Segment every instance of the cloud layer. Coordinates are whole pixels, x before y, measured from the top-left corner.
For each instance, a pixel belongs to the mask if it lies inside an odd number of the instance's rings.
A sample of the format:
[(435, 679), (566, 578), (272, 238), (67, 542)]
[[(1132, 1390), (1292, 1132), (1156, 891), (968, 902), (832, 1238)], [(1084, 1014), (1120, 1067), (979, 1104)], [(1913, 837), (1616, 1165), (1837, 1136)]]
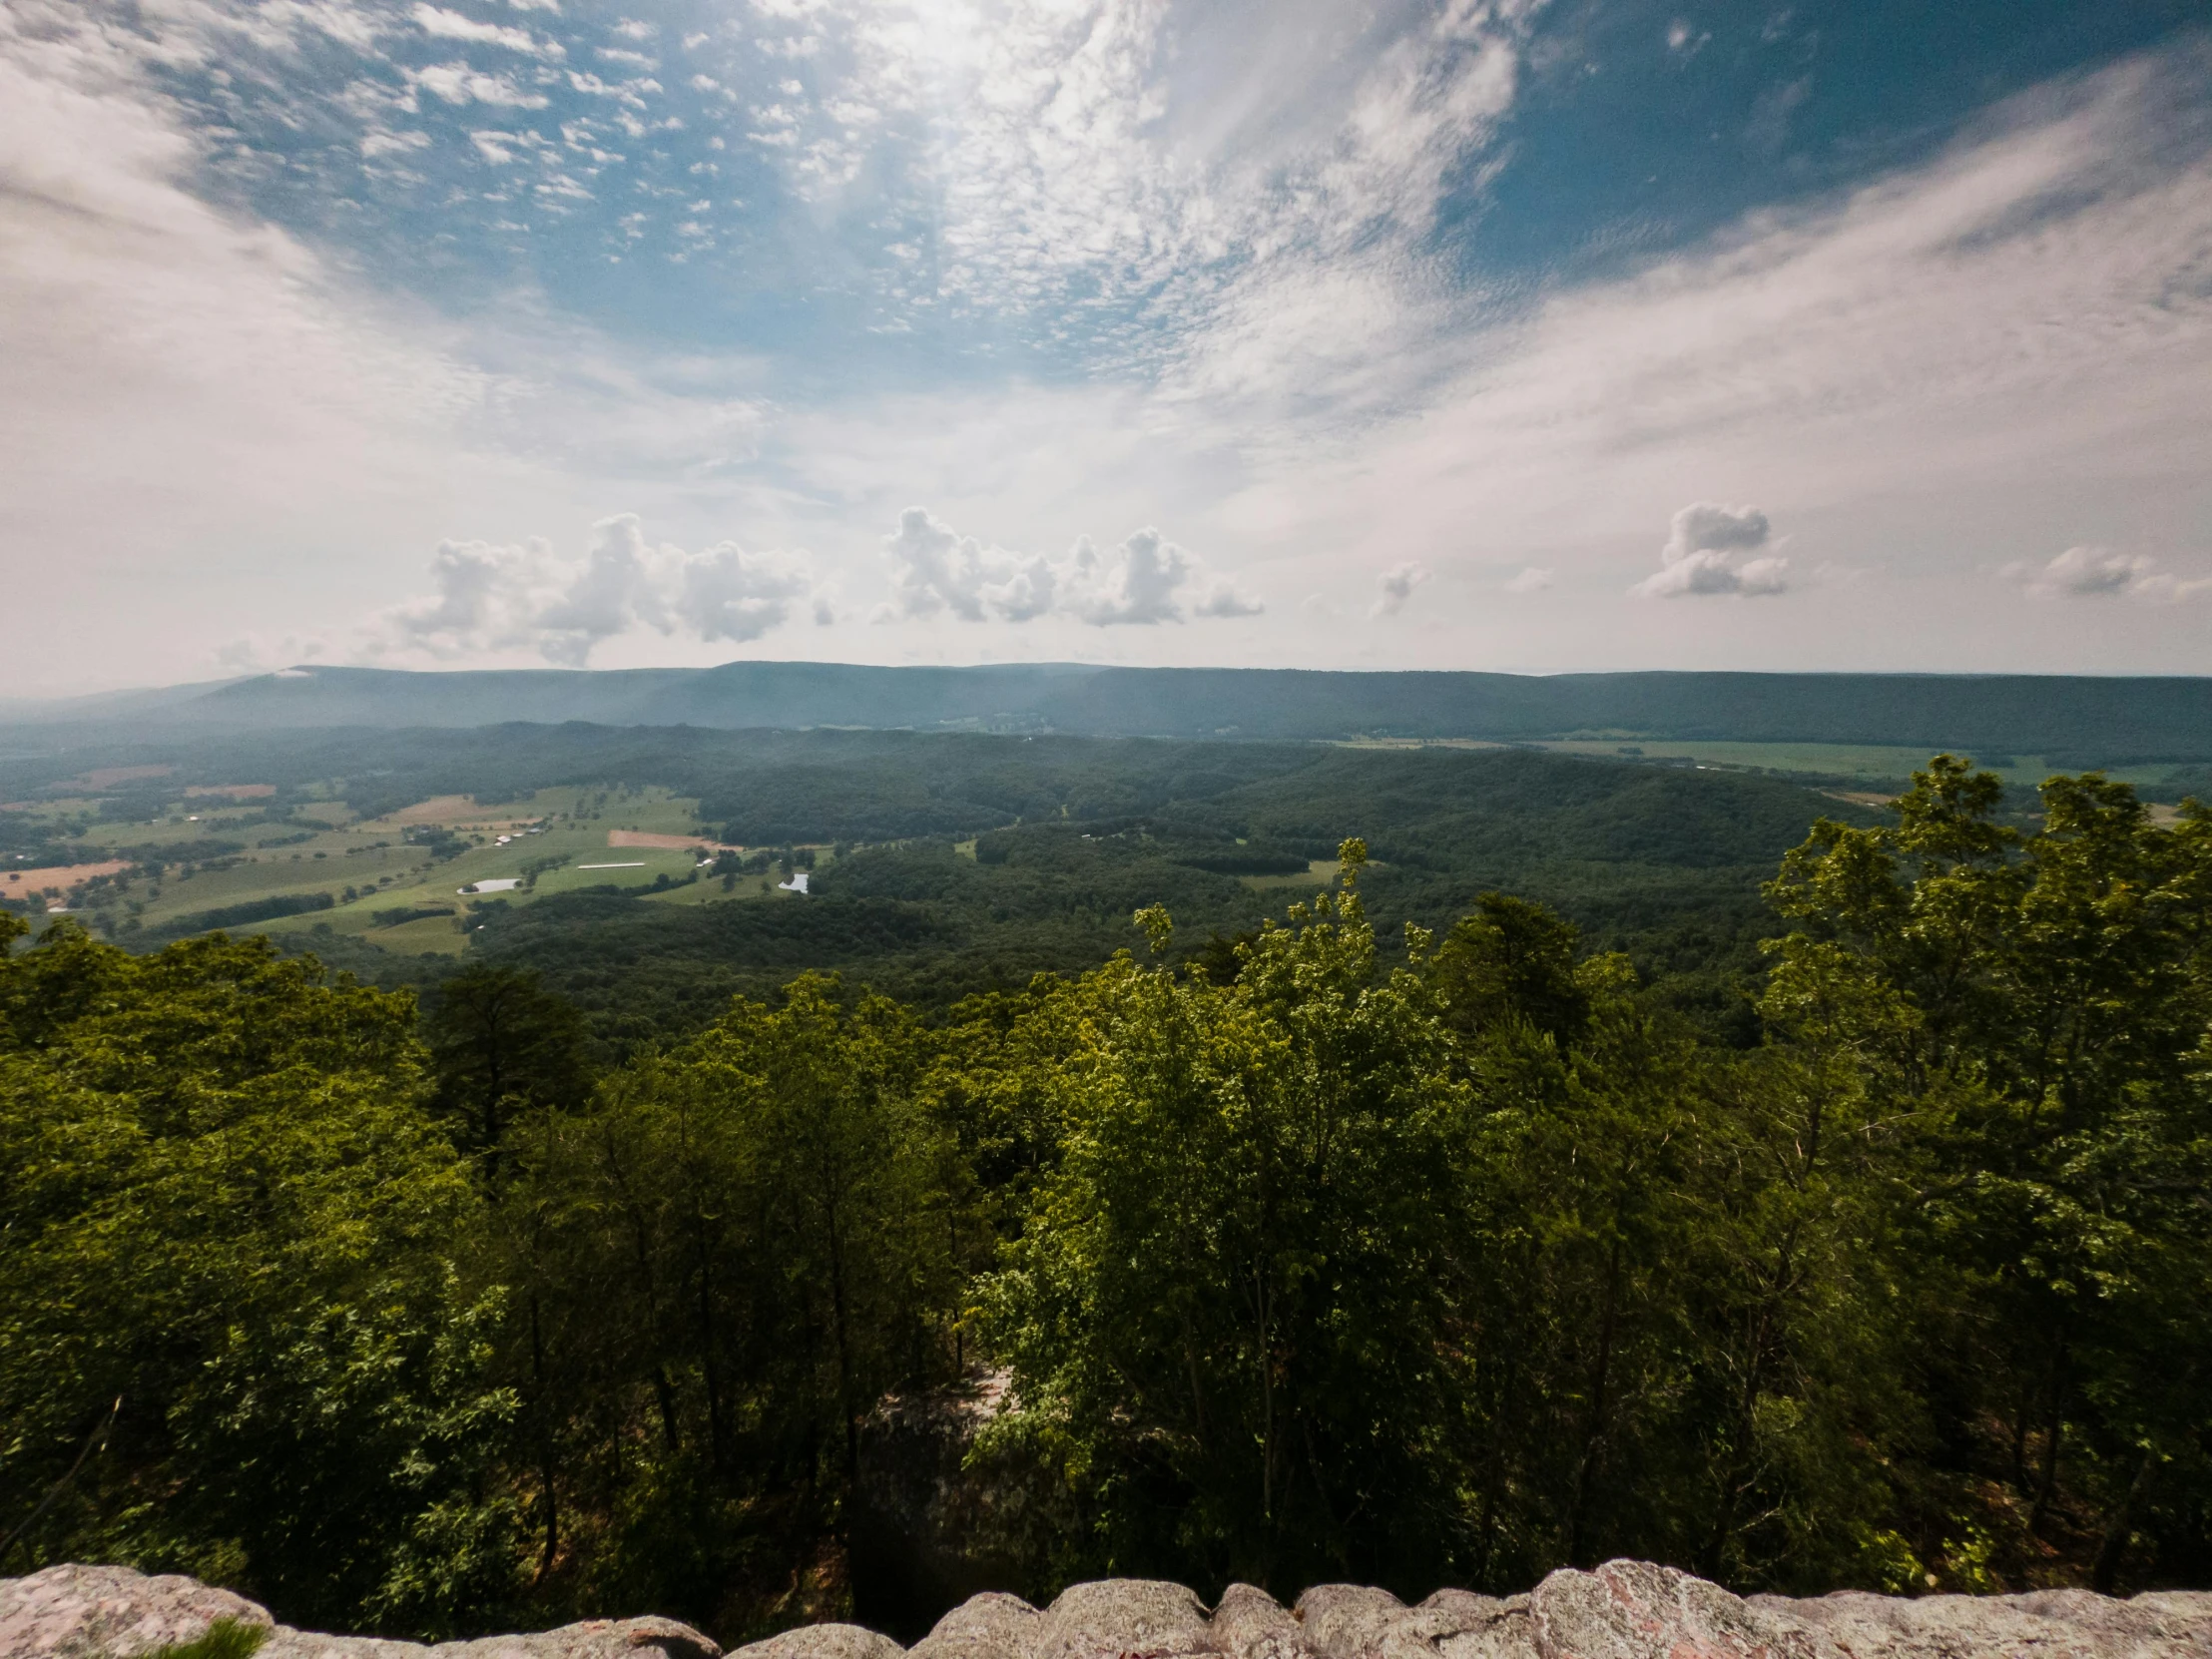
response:
[[(1595, 14), (1523, 3), (859, 0), (639, 0), (617, 12), (540, 0), (15, 0), (0, 10), (1, 568), (22, 614), (73, 617), (96, 584), (105, 656), (68, 629), (22, 630), (3, 672), (25, 693), (206, 672), (219, 639), (293, 640), (419, 662), (712, 660), (821, 614), (810, 653), (898, 662), (1010, 651), (1128, 660), (1546, 669), (1700, 664), (2212, 670), (2212, 637), (2182, 600), (2204, 592), (2212, 345), (2212, 43), (2187, 31), (1936, 123), (1927, 149), (1792, 147), (1836, 82), (1829, 67), (1769, 74), (1731, 115), (1695, 79), (1770, 49), (1720, 15), (1642, 29), (1643, 66)], [(1684, 230), (1636, 199), (1591, 219), (1553, 171), (1534, 205), (1595, 253), (1515, 260), (1508, 190), (1570, 78), (1600, 90), (1649, 70), (1663, 94), (1605, 112), (1713, 132), (1797, 182)], [(1627, 599), (1771, 596), (1816, 581), (1822, 604), (1650, 606)], [(1256, 595), (1318, 598), (1243, 630), (1195, 625), (1256, 612)], [(1965, 636), (1942, 620), (1986, 607), (2000, 619)], [(439, 546), (433, 591), (394, 607)], [(1172, 525), (1097, 545), (1081, 530)]]

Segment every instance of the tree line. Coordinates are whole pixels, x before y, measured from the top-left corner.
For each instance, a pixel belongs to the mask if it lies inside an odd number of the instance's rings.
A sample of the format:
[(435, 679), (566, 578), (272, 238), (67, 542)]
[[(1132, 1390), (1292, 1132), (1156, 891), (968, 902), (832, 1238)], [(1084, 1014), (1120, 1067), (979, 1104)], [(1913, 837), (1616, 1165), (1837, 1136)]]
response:
[(1448, 929), (1380, 939), (1360, 894), (1365, 845), (1347, 841), (1337, 888), (1238, 941), (1183, 955), (1164, 907), (1138, 913), (1143, 942), (1100, 967), (966, 999), (939, 1018), (812, 972), (693, 1033), (599, 1068), (581, 1014), (522, 968), (472, 966), (416, 1005), (251, 939), (199, 938), (133, 957), (62, 920), (0, 963), (0, 1572), (66, 1559), (117, 1559), (237, 1585), (301, 1624), (433, 1636), (652, 1608), (737, 1638), (845, 1610), (862, 1429), (879, 1401), (995, 1367), (1011, 1384), (970, 1465), (1025, 1492), (995, 1544), (1022, 1592), (1111, 1571), (1296, 1591), (1322, 1579), (1516, 1590), (1554, 1566), (1635, 1554), (1755, 1590), (2212, 1584), (2212, 812), (2192, 804), (2168, 823), (2098, 775), (2049, 780), (2032, 827), (2005, 818), (1997, 779), (1939, 756), (1876, 829), (1820, 822), (1767, 888), (1790, 930), (1770, 949), (1749, 1044), (1717, 1041), (1541, 905), (1491, 892)]

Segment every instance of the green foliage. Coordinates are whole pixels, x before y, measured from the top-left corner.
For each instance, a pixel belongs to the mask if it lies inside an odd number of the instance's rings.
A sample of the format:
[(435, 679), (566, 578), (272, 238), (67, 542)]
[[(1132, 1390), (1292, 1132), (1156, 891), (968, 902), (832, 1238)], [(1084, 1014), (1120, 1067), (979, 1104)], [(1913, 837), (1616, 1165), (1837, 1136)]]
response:
[(248, 925), (255, 922), (330, 909), (335, 901), (331, 893), (320, 892), (309, 894), (276, 895), (214, 908), (179, 917), (162, 930), (167, 936), (176, 937)]
[[(1686, 877), (1733, 882), (1803, 795), (1530, 758), (1305, 757), (1306, 797), (1245, 753), (1242, 776), (1107, 770), (1078, 780), (1100, 814), (998, 829), (967, 859), (941, 843), (854, 850), (820, 871), (820, 898), (696, 906), (649, 934), (637, 900), (590, 892), (482, 915), (494, 952), (446, 975), (426, 1006), (220, 935), (134, 958), (62, 921), (27, 949), (0, 923), (0, 1514), (36, 1560), (113, 1557), (234, 1582), (300, 1622), (428, 1635), (654, 1608), (738, 1640), (866, 1601), (860, 1435), (881, 1400), (1004, 1367), (1013, 1388), (969, 1466), (1015, 1483), (992, 1540), (1028, 1594), (1098, 1571), (1262, 1582), (1285, 1596), (1322, 1579), (1522, 1589), (1556, 1566), (1630, 1554), (1785, 1591), (2212, 1584), (2212, 814), (2192, 804), (2168, 827), (2103, 777), (2052, 778), (2031, 821), (1965, 762), (1936, 758), (1886, 823), (1817, 822), (1766, 889), (1784, 924), (1754, 980), (1641, 974), (1604, 897), (1677, 914), (1682, 959), (1731, 962), (1758, 932)], [(1340, 836), (1338, 879), (1267, 921), (1271, 894), (1199, 864), (1227, 845), (1307, 851), (1366, 805), (1389, 828), (1374, 844)], [(1593, 925), (1480, 876), (1501, 867), (1559, 882)], [(959, 785), (1029, 811), (1038, 773), (975, 771)], [(588, 1022), (575, 990), (653, 1004), (633, 1027)], [(805, 968), (844, 960), (916, 993), (904, 1003)]]
[[(1446, 1345), (1447, 1310), (1438, 1295), (1465, 1091), (1431, 1085), (1446, 1039), (1431, 998), (1407, 970), (1375, 984), (1374, 946), (1347, 857), (1345, 892), (1258, 936), (1232, 988), (1118, 961), (1087, 977), (1077, 996), (1078, 1041), (1052, 1081), (1066, 1135), (1060, 1163), (986, 1291), (994, 1344), (1098, 1510), (1100, 1564), (1131, 1570), (1205, 1564), (1208, 1577), (1304, 1582), (1352, 1562), (1405, 1579), (1435, 1565), (1429, 1544), (1451, 1491), (1421, 1448), (1462, 1382)], [(1165, 915), (1152, 920), (1156, 946), (1165, 946)]]
[(778, 1009), (743, 1001), (682, 1049), (638, 1062), (606, 1083), (588, 1112), (551, 1112), (509, 1130), (516, 1175), (500, 1206), (503, 1264), (528, 1326), (515, 1361), (531, 1438), (539, 1570), (593, 1610), (652, 1606), (735, 1630), (775, 1618), (773, 1593), (804, 1577), (853, 1475), (859, 1420), (885, 1390), (942, 1377), (957, 1297), (959, 1234), (982, 1227), (963, 1213), (955, 1147), (915, 1098), (921, 1036), (901, 1009), (875, 998), (846, 1003), (833, 979), (800, 979)]
[(581, 1106), (590, 1089), (590, 1072), (584, 1023), (573, 1005), (544, 989), (536, 972), (479, 963), (442, 980), (435, 989), (423, 1025), (435, 1079), (434, 1106), (454, 1123), (456, 1143), (481, 1155), (496, 1174), (503, 1139), (514, 1120), (530, 1113)]
[(1774, 884), (1776, 904), (1808, 927), (1781, 945), (1768, 1014), (1825, 1064), (1850, 1068), (1880, 1112), (1914, 1124), (1926, 1168), (1910, 1221), (1931, 1296), (1943, 1310), (1928, 1331), (1925, 1388), (1943, 1407), (1932, 1429), (1972, 1449), (1961, 1467), (1929, 1477), (1912, 1498), (1946, 1515), (1969, 1505), (1973, 1474), (2008, 1484), (2014, 1499), (1986, 1519), (1987, 1541), (1945, 1547), (2015, 1574), (2053, 1546), (2088, 1558), (2097, 1583), (2113, 1583), (2132, 1547), (2153, 1550), (2159, 1572), (2201, 1575), (2206, 1385), (2203, 1355), (2212, 1351), (2212, 1221), (2203, 1202), (2211, 1172), (2212, 813), (2191, 802), (2174, 829), (2157, 828), (2129, 790), (2092, 774), (2044, 784), (2042, 827), (2028, 834), (1997, 824), (1994, 779), (1939, 756), (1902, 801), (1896, 830), (1853, 830), (1821, 824)]
[(136, 959), (61, 925), (0, 973), (0, 1463), (10, 1508), (52, 1485), (118, 1397), (113, 1434), (25, 1541), (40, 1558), (118, 1558), (236, 1581), (301, 1620), (435, 1627), (497, 1605), (506, 1579), (501, 1559), (426, 1591), (417, 1562), (452, 1515), (496, 1534), (503, 1510), (488, 1473), (511, 1401), (482, 1379), (498, 1293), (469, 1291), (453, 1264), (476, 1225), (478, 1204), (449, 1145), (427, 1113), (410, 999), (327, 982), (313, 964), (281, 959), (264, 940), (201, 939)]
[(148, 1659), (250, 1659), (269, 1641), (269, 1627), (229, 1618), (215, 1620), (204, 1634), (189, 1642), (166, 1645), (153, 1651)]

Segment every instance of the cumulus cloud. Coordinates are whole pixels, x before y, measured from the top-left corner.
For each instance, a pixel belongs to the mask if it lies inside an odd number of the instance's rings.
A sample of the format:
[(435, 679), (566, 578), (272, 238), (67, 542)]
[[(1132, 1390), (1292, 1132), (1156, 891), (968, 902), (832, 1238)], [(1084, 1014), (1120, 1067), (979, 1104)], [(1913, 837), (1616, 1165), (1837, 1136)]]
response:
[(1630, 589), (1643, 597), (1670, 598), (1727, 595), (1753, 597), (1787, 592), (1787, 559), (1765, 556), (1738, 563), (1736, 554), (1761, 548), (1768, 543), (1772, 529), (1766, 515), (1755, 506), (1731, 507), (1700, 501), (1679, 509), (1673, 516), (1670, 535), (1661, 552), (1662, 570)]
[(1662, 560), (1670, 565), (1700, 551), (1725, 552), (1758, 548), (1766, 544), (1772, 531), (1767, 516), (1755, 507), (1730, 508), (1700, 501), (1678, 510), (1673, 517), (1669, 539), (1662, 550)]
[(1369, 613), (1374, 617), (1395, 614), (1402, 609), (1416, 587), (1428, 579), (1429, 573), (1419, 563), (1407, 561), (1387, 570), (1377, 579), (1381, 594)]
[(1550, 569), (1531, 566), (1523, 569), (1504, 584), (1505, 591), (1517, 594), (1527, 594), (1547, 589), (1554, 585), (1555, 575)]
[(440, 544), (430, 566), (435, 592), (386, 611), (370, 648), (452, 659), (529, 650), (561, 666), (584, 668), (596, 646), (642, 626), (668, 637), (683, 632), (704, 642), (751, 642), (789, 620), (796, 608), (812, 607), (819, 622), (831, 615), (828, 594), (815, 583), (804, 555), (750, 551), (726, 541), (696, 553), (647, 542), (639, 516), (625, 513), (597, 522), (584, 560), (562, 560), (542, 537), (519, 544), (449, 541)]
[(1232, 581), (1210, 574), (1195, 557), (1150, 526), (1134, 532), (1109, 552), (1101, 553), (1086, 535), (1062, 559), (1019, 553), (958, 534), (917, 506), (902, 512), (898, 529), (885, 539), (893, 597), (875, 613), (877, 621), (933, 617), (946, 612), (963, 621), (1025, 622), (1056, 613), (1099, 627), (1183, 622), (1187, 617), (1232, 618), (1259, 615), (1265, 607), (1240, 592)]
[(2187, 579), (2160, 571), (2149, 557), (2094, 546), (2078, 545), (2064, 550), (2040, 568), (2016, 563), (2005, 567), (2003, 574), (2025, 586), (2037, 598), (2064, 599), (2132, 597), (2155, 600), (2187, 599), (2212, 590), (2212, 577)]

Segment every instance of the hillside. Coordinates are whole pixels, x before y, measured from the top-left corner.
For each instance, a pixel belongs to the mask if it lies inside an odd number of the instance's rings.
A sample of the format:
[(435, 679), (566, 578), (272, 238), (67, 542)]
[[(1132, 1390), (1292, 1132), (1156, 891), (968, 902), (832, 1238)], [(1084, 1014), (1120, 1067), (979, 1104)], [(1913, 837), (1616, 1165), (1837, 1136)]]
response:
[[(1758, 885), (1817, 816), (1870, 823), (1870, 808), (1778, 778), (1526, 751), (831, 731), (797, 733), (573, 726), (206, 735), (0, 765), (0, 789), (25, 804), (0, 816), (0, 903), (69, 902), (95, 930), (138, 951), (213, 928), (275, 933), (385, 983), (430, 981), (481, 955), (537, 967), (587, 1010), (602, 1038), (621, 1044), (704, 1023), (737, 990), (765, 994), (801, 968), (836, 969), (914, 1002), (941, 1007), (967, 992), (1085, 968), (1136, 942), (1131, 913), (1167, 902), (1183, 923), (1178, 957), (1215, 950), (1329, 885), (1339, 843), (1361, 834), (1374, 850), (1369, 896), (1385, 928), (1444, 925), (1493, 888), (1544, 900), (1717, 1016), (1741, 1005), (1727, 981), (1757, 966), (1754, 940), (1774, 927)], [(804, 904), (779, 883), (799, 867), (814, 880)]]
[(704, 669), (426, 673), (312, 666), (218, 685), (0, 708), (0, 720), (20, 728), (213, 728), (220, 729), (471, 727), (517, 722), (750, 729), (834, 727), (1295, 740), (1379, 737), (1526, 742), (1574, 738), (1967, 749), (1992, 758), (2026, 753), (2071, 766), (2212, 760), (2212, 680), (2043, 676), (1684, 673), (1575, 674), (1541, 677), (1478, 673), (1113, 668), (1060, 664), (890, 668), (835, 664), (740, 662)]

